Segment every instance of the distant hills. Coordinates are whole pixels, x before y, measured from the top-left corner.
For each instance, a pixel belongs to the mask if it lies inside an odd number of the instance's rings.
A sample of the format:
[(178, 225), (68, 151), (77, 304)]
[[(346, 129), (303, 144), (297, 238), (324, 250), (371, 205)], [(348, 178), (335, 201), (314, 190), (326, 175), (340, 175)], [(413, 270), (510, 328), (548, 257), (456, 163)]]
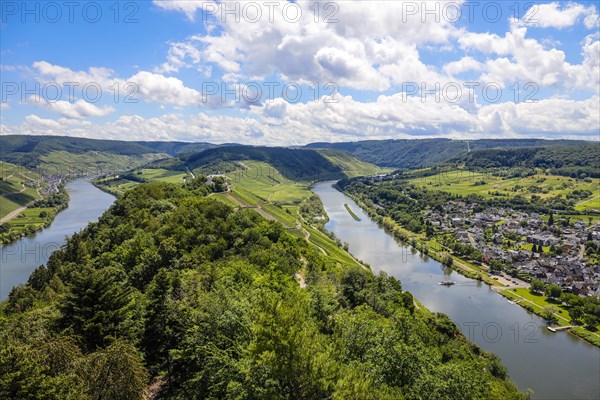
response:
[[(335, 179), (343, 176), (378, 173), (376, 166), (397, 169), (426, 167), (445, 162), (460, 162), (473, 167), (521, 165), (528, 167), (544, 167), (571, 173), (585, 173), (589, 176), (597, 176), (598, 147), (596, 143), (577, 140), (511, 139), (486, 139), (469, 141), (445, 139), (372, 140), (356, 142), (328, 143), (312, 143), (301, 148), (265, 147), (244, 146), (234, 144), (220, 145), (205, 143), (101, 140), (69, 137), (8, 135), (0, 137), (0, 160), (33, 169), (58, 169), (65, 165), (102, 170), (124, 170), (133, 169), (153, 161), (162, 168), (179, 170), (194, 169), (202, 165), (221, 162), (248, 160), (264, 161), (274, 166), (290, 179), (313, 180), (317, 177)], [(572, 146), (578, 146), (577, 151), (573, 151)]]
[(590, 142), (574, 140), (515, 139), (486, 139), (469, 141), (445, 139), (404, 139), (402, 140), (374, 140), (355, 142), (327, 143), (313, 143), (304, 147), (309, 149), (328, 148), (348, 151), (359, 159), (382, 167), (401, 168), (417, 168), (430, 166), (451, 160), (463, 154), (465, 155), (472, 151), (483, 149), (564, 146), (578, 146), (590, 144)]
[[(332, 179), (339, 179), (350, 176), (344, 170), (363, 170), (367, 164), (360, 161), (348, 153), (344, 152), (330, 153), (330, 157), (337, 156), (335, 159), (331, 159), (315, 150), (309, 149), (296, 149), (272, 147), (228, 146), (208, 149), (198, 153), (184, 153), (170, 159), (156, 161), (148, 166), (149, 167), (177, 170), (192, 170), (212, 164), (219, 164), (224, 162), (249, 160), (265, 162), (277, 169), (287, 179), (298, 181), (310, 181)], [(377, 168), (371, 165), (367, 172), (377, 172)]]
[(505, 168), (521, 167), (526, 168), (541, 168), (557, 175), (568, 176), (580, 178), (584, 173), (586, 177), (600, 178), (600, 143), (587, 143), (579, 146), (575, 149), (571, 146), (555, 146), (500, 149), (485, 149), (458, 156), (450, 161), (462, 163), (470, 169)]
[[(173, 156), (182, 152), (196, 152), (217, 146), (209, 143), (161, 142), (104, 140), (68, 137), (15, 135), (2, 135), (0, 139), (0, 160), (7, 162), (24, 166), (31, 169), (42, 168), (47, 168), (49, 164), (64, 162), (104, 163), (108, 165), (112, 162), (126, 162), (130, 160), (134, 165), (149, 159), (163, 158), (168, 155)], [(69, 157), (65, 157), (68, 152)]]

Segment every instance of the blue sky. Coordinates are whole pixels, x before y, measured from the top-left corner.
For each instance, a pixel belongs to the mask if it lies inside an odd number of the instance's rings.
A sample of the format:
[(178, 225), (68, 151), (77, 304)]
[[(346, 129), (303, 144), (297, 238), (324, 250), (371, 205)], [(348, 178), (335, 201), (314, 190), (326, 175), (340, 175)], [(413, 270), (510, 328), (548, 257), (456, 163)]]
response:
[[(217, 2), (210, 0), (170, 0), (106, 2), (77, 1), (72, 8), (64, 2), (5, 1), (1, 1), (0, 41), (2, 96), (0, 127), (1, 134), (39, 134), (139, 140), (180, 140), (282, 145), (326, 141), (340, 141), (417, 137), (494, 138), (512, 137), (581, 138), (598, 140), (600, 125), (600, 56), (598, 6), (593, 2), (476, 2), (454, 1), (424, 2), (281, 2), (272, 7), (263, 2)], [(259, 87), (263, 96), (255, 96)]]

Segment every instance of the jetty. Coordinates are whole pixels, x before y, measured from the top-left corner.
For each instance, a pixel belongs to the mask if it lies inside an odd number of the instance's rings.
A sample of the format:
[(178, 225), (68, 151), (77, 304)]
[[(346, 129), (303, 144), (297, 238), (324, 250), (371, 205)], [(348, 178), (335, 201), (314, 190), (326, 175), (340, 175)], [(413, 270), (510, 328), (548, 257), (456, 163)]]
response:
[(552, 332), (557, 332), (565, 330), (567, 330), (573, 327), (574, 326), (561, 326), (553, 327), (549, 326), (546, 328)]

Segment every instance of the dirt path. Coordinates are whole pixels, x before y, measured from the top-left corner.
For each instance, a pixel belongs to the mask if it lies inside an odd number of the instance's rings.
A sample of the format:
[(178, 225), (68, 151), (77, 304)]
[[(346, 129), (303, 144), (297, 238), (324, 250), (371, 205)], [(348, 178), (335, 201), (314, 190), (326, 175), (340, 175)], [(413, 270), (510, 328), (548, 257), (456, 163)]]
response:
[(25, 207), (21, 207), (9, 213), (4, 217), (0, 219), (0, 224), (10, 221), (12, 219), (17, 216), (25, 210), (27, 209), (27, 206), (23, 206)]
[(303, 277), (298, 273), (296, 273), (295, 276), (296, 279), (298, 280), (300, 288), (304, 289), (305, 287), (306, 289), (306, 283)]
[[(2, 224), (9, 221), (17, 216), (24, 211), (36, 201), (43, 198), (43, 196), (39, 194), (39, 189), (37, 189), (36, 192), (39, 198), (30, 202), (26, 205), (18, 208), (9, 213), (5, 216), (1, 218), (0, 219), (0, 224)], [(21, 192), (17, 192), (19, 193), (23, 192), (25, 189), (24, 187)], [(14, 194), (16, 193), (12, 193), (10, 194)]]
[(594, 197), (590, 199), (586, 200), (576, 204), (576, 206), (578, 206), (589, 202), (597, 199), (600, 198), (600, 196), (595, 196), (597, 197)]

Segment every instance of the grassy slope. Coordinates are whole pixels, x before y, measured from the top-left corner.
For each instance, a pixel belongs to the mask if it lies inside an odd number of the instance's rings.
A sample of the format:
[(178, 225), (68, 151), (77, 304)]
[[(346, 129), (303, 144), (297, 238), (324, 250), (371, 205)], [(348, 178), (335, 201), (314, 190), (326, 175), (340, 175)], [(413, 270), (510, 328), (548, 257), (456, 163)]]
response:
[(332, 149), (317, 149), (317, 151), (335, 165), (340, 167), (348, 177), (367, 176), (380, 174), (385, 172), (389, 172), (393, 169), (387, 168), (381, 168), (375, 165), (360, 160), (347, 151), (336, 150)]
[(231, 193), (215, 195), (231, 204), (233, 203), (240, 207), (252, 208), (269, 218), (280, 222), (292, 233), (306, 238), (323, 252), (331, 262), (349, 265), (359, 264), (352, 256), (338, 246), (336, 242), (323, 233), (300, 218), (298, 211), (300, 204), (311, 196), (310, 186), (309, 182), (297, 182), (287, 179), (276, 169), (264, 162), (252, 161), (244, 161), (245, 170), (228, 174), (233, 184), (233, 189)]
[(60, 175), (77, 174), (101, 174), (112, 173), (119, 171), (129, 170), (166, 156), (165, 154), (150, 153), (137, 155), (121, 155), (95, 151), (91, 151), (82, 153), (72, 153), (65, 151), (54, 151), (39, 157), (38, 169), (43, 173), (49, 175), (62, 174)]
[[(143, 168), (132, 172), (133, 175), (149, 182), (158, 182), (176, 183), (180, 184), (184, 183), (185, 178), (189, 176), (186, 172), (166, 170), (167, 169), (151, 169)], [(127, 190), (137, 186), (140, 182), (129, 180), (120, 176), (116, 177), (111, 175), (111, 177), (98, 179), (95, 182), (100, 188), (116, 195), (120, 195)], [(141, 171), (141, 175), (137, 173)]]
[[(410, 182), (424, 187), (431, 190), (439, 190), (461, 195), (476, 194), (486, 197), (491, 197), (490, 192), (498, 192), (504, 195), (513, 196), (518, 194), (526, 198), (530, 198), (534, 194), (543, 198), (557, 196), (565, 196), (576, 190), (588, 190), (593, 194), (585, 199), (578, 200), (576, 209), (580, 211), (593, 210), (600, 210), (600, 179), (595, 178), (588, 182), (567, 177), (539, 174), (528, 177), (504, 179), (490, 174), (480, 173), (459, 170), (455, 170), (427, 177), (411, 179)], [(530, 186), (535, 186), (549, 193), (534, 193), (529, 190)], [(519, 185), (523, 187), (515, 189)]]
[(108, 156), (113, 155), (128, 156), (134, 158), (151, 154), (168, 154), (173, 156), (183, 152), (201, 151), (207, 148), (215, 147), (215, 145), (204, 143), (167, 142), (143, 142), (103, 140), (69, 137), (18, 135), (3, 135), (2, 140), (2, 146), (0, 150), (0, 160), (24, 166), (33, 169), (39, 166), (41, 157), (55, 152), (75, 154), (76, 155), (100, 153)]
[(31, 202), (40, 198), (35, 188), (25, 186), (26, 183), (39, 181), (40, 177), (35, 173), (26, 169), (26, 168), (3, 162), (0, 162), (0, 193), (0, 218), (4, 217), (11, 212), (21, 207), (25, 206)]

